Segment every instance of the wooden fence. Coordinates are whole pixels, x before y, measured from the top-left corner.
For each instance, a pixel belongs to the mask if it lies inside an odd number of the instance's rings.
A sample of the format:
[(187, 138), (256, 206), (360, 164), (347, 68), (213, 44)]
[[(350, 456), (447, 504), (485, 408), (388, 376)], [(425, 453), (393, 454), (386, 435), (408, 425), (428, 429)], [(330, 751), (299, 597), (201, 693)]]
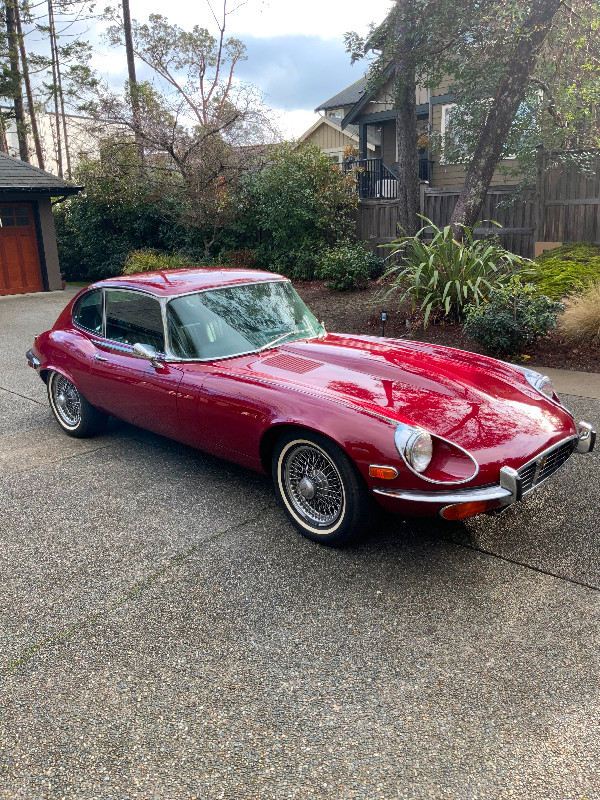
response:
[[(488, 191), (479, 219), (499, 222), (503, 228), (484, 224), (475, 231), (482, 236), (491, 233), (498, 235), (503, 246), (517, 254), (532, 259), (536, 253), (536, 242), (540, 250), (545, 243), (563, 243), (577, 241), (600, 242), (600, 153), (590, 159), (589, 169), (583, 174), (575, 164), (559, 165), (551, 154), (540, 153), (537, 188), (515, 201), (510, 201), (516, 187), (494, 187)], [(357, 235), (375, 253), (378, 246), (389, 242), (398, 236), (398, 206), (396, 200), (360, 201), (357, 211)], [(420, 196), (421, 213), (439, 227), (448, 225), (460, 191), (433, 188), (421, 183)]]

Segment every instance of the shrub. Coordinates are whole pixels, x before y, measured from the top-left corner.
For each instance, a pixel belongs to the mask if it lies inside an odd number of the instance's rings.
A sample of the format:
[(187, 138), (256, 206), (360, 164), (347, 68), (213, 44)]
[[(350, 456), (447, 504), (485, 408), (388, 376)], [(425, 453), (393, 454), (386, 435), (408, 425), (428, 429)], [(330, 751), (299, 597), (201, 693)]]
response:
[(239, 249), (225, 254), (225, 259), (228, 265), (234, 268), (243, 269), (252, 269), (256, 267), (258, 259), (257, 254), (251, 250), (243, 249)]
[(370, 276), (372, 256), (362, 245), (345, 242), (341, 246), (328, 249), (322, 253), (315, 272), (315, 276), (326, 280), (326, 287), (341, 291), (366, 287)]
[(464, 333), (475, 341), (489, 352), (496, 355), (517, 353), (556, 327), (557, 314), (563, 309), (562, 303), (553, 301), (539, 292), (535, 285), (530, 283), (523, 284), (519, 276), (513, 276), (507, 284), (492, 289), (488, 299), (478, 305), (470, 305), (465, 308), (466, 319), (463, 329)]
[(565, 312), (561, 320), (562, 325), (568, 338), (574, 341), (600, 343), (600, 280), (588, 284), (583, 290), (581, 294), (565, 300)]
[(355, 226), (353, 214), (356, 206), (356, 193), (351, 191), (353, 179), (344, 175), (318, 147), (304, 142), (300, 147), (293, 144), (280, 145), (270, 153), (269, 162), (262, 170), (248, 172), (242, 187), (240, 202), (241, 214), (229, 232), (228, 245), (232, 250), (239, 247), (255, 251), (261, 267), (278, 271), (292, 278), (309, 280), (313, 278), (320, 251), (352, 236)]
[(120, 274), (130, 251), (145, 249), (171, 252), (187, 249), (192, 253), (203, 251), (201, 242), (196, 243), (194, 231), (185, 230), (176, 220), (181, 218), (180, 207), (182, 203), (170, 182), (174, 180), (170, 175), (160, 172), (157, 177), (146, 173), (139, 166), (134, 143), (129, 147), (122, 145), (113, 147), (108, 143), (103, 143), (99, 160), (83, 159), (77, 168), (74, 176), (77, 183), (85, 186), (85, 191), (53, 207), (61, 269), (69, 281), (91, 281)]
[[(390, 244), (392, 254), (400, 253), (400, 261), (386, 271), (384, 278), (393, 278), (391, 287), (386, 294), (400, 290), (400, 304), (407, 296), (411, 298), (413, 312), (417, 307), (425, 311), (424, 322), (425, 327), (431, 314), (444, 315), (455, 321), (462, 319), (465, 306), (470, 303), (478, 306), (494, 287), (506, 282), (517, 267), (521, 267), (521, 274), (528, 272), (523, 264), (527, 261), (502, 248), (497, 242), (475, 238), (471, 229), (464, 227), (464, 239), (460, 243), (453, 238), (451, 227), (438, 228), (428, 219), (423, 217), (427, 224), (415, 236), (401, 236)], [(432, 239), (424, 239), (424, 233), (430, 230), (433, 234)]]
[(163, 253), (150, 250), (137, 250), (129, 253), (126, 260), (122, 273), (126, 275), (149, 271), (160, 270), (164, 270), (189, 267), (193, 266), (190, 260), (180, 255)]
[(554, 299), (558, 299), (577, 290), (587, 283), (600, 279), (600, 246), (592, 243), (578, 242), (561, 246), (538, 256), (534, 263), (535, 273), (531, 276), (541, 292)]

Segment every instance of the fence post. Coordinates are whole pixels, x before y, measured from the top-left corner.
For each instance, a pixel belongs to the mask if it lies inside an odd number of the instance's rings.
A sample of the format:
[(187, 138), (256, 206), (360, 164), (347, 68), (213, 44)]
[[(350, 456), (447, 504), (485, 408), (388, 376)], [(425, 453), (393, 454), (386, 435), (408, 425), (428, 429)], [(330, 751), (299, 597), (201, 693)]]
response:
[(429, 181), (420, 181), (419, 186), (419, 212), (422, 216), (426, 216), (426, 190), (429, 186)]

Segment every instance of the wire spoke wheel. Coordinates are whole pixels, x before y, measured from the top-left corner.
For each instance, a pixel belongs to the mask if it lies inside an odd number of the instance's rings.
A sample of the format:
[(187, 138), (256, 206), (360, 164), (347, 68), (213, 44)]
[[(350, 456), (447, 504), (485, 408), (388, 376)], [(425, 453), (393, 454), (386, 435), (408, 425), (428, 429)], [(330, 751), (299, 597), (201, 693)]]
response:
[(77, 388), (67, 379), (61, 375), (57, 374), (53, 376), (51, 388), (51, 396), (53, 407), (61, 422), (68, 428), (74, 428), (78, 426), (81, 421), (81, 397)]
[(307, 443), (303, 443), (295, 445), (287, 452), (282, 465), (282, 475), (286, 493), (296, 513), (312, 526), (319, 528), (328, 528), (334, 525), (344, 511), (345, 497), (341, 476), (336, 466), (323, 450)]

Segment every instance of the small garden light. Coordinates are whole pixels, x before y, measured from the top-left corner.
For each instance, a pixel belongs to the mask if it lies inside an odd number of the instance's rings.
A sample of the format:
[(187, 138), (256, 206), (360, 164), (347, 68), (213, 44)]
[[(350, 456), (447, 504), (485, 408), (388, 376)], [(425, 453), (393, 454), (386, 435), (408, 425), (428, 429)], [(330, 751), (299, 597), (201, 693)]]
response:
[(385, 337), (385, 326), (387, 317), (387, 313), (383, 310), (381, 314), (382, 330), (382, 337)]

